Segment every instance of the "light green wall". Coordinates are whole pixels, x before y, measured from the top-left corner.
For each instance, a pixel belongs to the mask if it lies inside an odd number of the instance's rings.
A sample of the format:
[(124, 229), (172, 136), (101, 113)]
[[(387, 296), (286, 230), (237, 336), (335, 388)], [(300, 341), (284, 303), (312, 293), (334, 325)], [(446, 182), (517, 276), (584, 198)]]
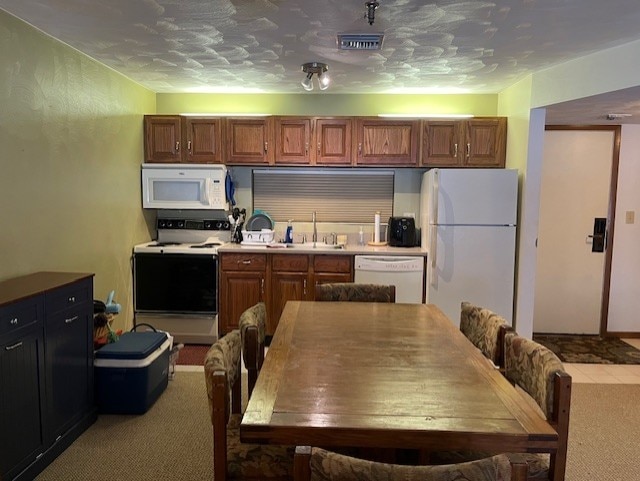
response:
[(497, 110), (498, 94), (433, 95), (369, 94), (237, 94), (161, 94), (157, 94), (157, 113), (164, 114), (189, 113), (259, 113), (277, 115), (294, 115), (373, 116), (383, 113), (419, 114), (424, 113), (453, 114), (472, 114), (478, 116), (496, 116)]
[(20, 21), (0, 11), (0, 64), (2, 68), (0, 75), (0, 142), (2, 146), (0, 185), (0, 251), (2, 255), (0, 279), (45, 270), (88, 272), (95, 273), (95, 297), (105, 299), (110, 290), (116, 290), (116, 298), (127, 310), (118, 317), (117, 326), (131, 321), (131, 280), (130, 257), (132, 245), (150, 239), (148, 224), (140, 207), (140, 165), (143, 153), (142, 113), (155, 111), (155, 94)]

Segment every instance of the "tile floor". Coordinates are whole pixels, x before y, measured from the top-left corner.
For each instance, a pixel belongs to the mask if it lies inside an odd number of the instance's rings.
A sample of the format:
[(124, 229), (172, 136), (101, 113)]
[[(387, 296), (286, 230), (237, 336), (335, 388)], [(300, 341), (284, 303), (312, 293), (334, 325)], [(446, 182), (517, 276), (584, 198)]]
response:
[[(640, 365), (615, 365), (593, 364), (580, 364), (564, 363), (565, 369), (572, 377), (574, 383), (620, 384), (640, 384)], [(203, 366), (185, 366), (177, 365), (175, 371), (188, 371), (203, 372)], [(640, 350), (640, 338), (634, 339), (623, 339)], [(244, 365), (242, 365), (243, 372), (245, 370)]]

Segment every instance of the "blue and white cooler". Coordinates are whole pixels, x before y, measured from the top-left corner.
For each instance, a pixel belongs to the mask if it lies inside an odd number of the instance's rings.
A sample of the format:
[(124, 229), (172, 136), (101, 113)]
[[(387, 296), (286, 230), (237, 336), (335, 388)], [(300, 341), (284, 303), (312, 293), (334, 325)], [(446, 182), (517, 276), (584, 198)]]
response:
[(172, 339), (166, 332), (145, 331), (124, 333), (117, 342), (107, 345), (96, 351), (94, 360), (96, 401), (100, 413), (123, 414), (141, 414), (146, 412), (168, 386), (169, 361)]

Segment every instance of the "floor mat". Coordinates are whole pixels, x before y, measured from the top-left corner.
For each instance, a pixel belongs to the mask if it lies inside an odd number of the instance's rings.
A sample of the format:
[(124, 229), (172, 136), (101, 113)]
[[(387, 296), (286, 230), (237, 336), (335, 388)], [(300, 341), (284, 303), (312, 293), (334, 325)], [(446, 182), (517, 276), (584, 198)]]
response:
[(640, 364), (640, 350), (617, 338), (604, 338), (592, 335), (576, 335), (534, 334), (533, 339), (553, 351), (563, 362), (572, 363), (601, 364)]
[(204, 359), (207, 352), (211, 346), (209, 345), (199, 345), (185, 344), (183, 348), (179, 351), (177, 360), (176, 365), (204, 366)]

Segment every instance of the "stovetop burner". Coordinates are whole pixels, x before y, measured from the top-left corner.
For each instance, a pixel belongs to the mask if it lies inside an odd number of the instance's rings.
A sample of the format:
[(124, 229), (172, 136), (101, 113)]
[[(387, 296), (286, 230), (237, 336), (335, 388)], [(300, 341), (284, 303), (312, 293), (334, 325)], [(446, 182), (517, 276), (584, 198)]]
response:
[(182, 244), (178, 242), (160, 242), (156, 241), (156, 242), (148, 245), (151, 247), (161, 247), (177, 245)]
[(206, 242), (208, 243), (191, 245), (190, 248), (206, 248), (215, 247), (223, 245), (222, 243), (218, 242)]

